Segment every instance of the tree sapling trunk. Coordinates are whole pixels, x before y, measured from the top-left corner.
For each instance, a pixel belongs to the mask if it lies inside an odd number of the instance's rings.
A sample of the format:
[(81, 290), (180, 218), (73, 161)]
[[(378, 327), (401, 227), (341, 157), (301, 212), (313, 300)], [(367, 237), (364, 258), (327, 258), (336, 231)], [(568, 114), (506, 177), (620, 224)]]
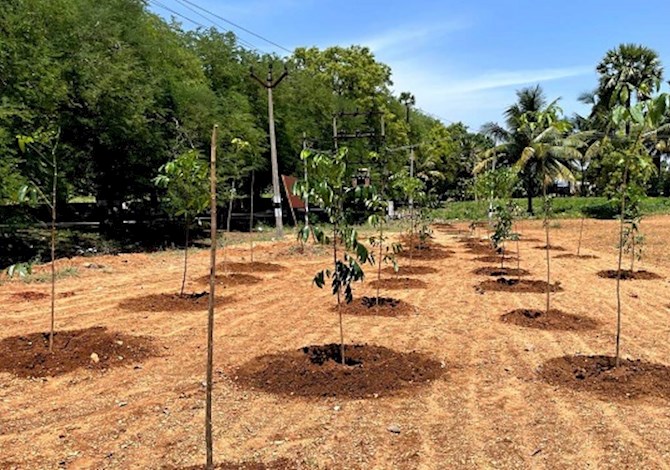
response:
[[(547, 275), (546, 298), (546, 314), (548, 315), (550, 309), (551, 295), (551, 280), (550, 257), (550, 241), (549, 230), (548, 215), (549, 209), (547, 197), (546, 182), (543, 178), (543, 193), (545, 205), (544, 212), (544, 222), (546, 243), (545, 250), (546, 255)], [(543, 176), (545, 176), (543, 171)]]
[(378, 264), (377, 277), (378, 275), (377, 284), (377, 300), (376, 305), (377, 311), (380, 306), (380, 302), (381, 298), (380, 297), (381, 275), (381, 268), (383, 252), (382, 247), (383, 249), (383, 225), (380, 220), (379, 237), (379, 253)]
[(210, 163), (210, 205), (211, 217), (210, 221), (211, 225), (210, 238), (211, 242), (210, 253), (210, 268), (209, 291), (207, 338), (206, 386), (206, 409), (205, 430), (206, 452), (206, 470), (214, 470), (213, 450), (212, 407), (213, 369), (213, 339), (215, 300), (216, 258), (217, 241), (216, 200), (216, 153), (217, 131), (218, 126), (215, 125), (212, 133)]
[(250, 254), (251, 262), (254, 263), (254, 189), (255, 175), (255, 171), (252, 170), (251, 176), (250, 199)]
[(620, 288), (622, 268), (623, 251), (624, 231), (625, 200), (627, 187), (628, 165), (625, 165), (623, 177), (621, 199), (620, 226), (619, 249), (618, 257), (617, 276), (616, 286), (617, 308), (616, 344), (615, 355), (615, 367), (619, 367), (620, 363), (620, 345), (621, 323), (621, 297)]
[(54, 333), (55, 327), (55, 284), (56, 280), (55, 259), (56, 233), (57, 205), (57, 180), (58, 176), (57, 167), (57, 162), (55, 152), (52, 152), (53, 180), (52, 184), (51, 213), (52, 217), (51, 224), (51, 315), (50, 322), (49, 345), (49, 353), (53, 352)]
[[(337, 294), (337, 307), (339, 319), (340, 337), (340, 343), (341, 361), (342, 365), (345, 365), (345, 349), (344, 344), (343, 321), (343, 316), (341, 306), (341, 302), (340, 293), (338, 289)], [(333, 252), (334, 268), (334, 272), (337, 272), (337, 260), (338, 262), (337, 253), (337, 223), (333, 223)]]
[(234, 199), (235, 191), (235, 183), (233, 182), (229, 201), (227, 218), (227, 222), (226, 233), (230, 233), (231, 226), (232, 212)]
[(190, 222), (188, 218), (188, 214), (185, 215), (186, 220), (185, 235), (184, 260), (184, 264), (183, 275), (180, 293), (180, 297), (184, 295), (185, 285), (187, 274), (188, 252), (189, 236), (190, 226)]

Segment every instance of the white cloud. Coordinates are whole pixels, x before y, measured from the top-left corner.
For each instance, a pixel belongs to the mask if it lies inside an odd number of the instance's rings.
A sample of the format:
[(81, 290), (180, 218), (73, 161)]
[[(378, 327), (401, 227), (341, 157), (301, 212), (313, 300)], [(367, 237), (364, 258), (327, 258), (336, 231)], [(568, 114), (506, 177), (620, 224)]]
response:
[(429, 41), (433, 41), (449, 33), (459, 31), (469, 27), (469, 23), (462, 20), (454, 20), (450, 22), (442, 22), (439, 24), (403, 26), (383, 31), (374, 35), (362, 38), (352, 42), (366, 46), (376, 53), (384, 52), (389, 53), (393, 53), (392, 48), (399, 48), (406, 52), (409, 49), (415, 49)]

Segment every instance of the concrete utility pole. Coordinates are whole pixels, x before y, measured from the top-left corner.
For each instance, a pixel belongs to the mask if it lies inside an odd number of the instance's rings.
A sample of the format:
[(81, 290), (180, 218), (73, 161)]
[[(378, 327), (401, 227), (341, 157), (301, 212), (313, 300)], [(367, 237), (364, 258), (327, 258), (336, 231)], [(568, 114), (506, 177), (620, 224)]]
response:
[(276, 233), (277, 238), (283, 238), (283, 221), (281, 199), (281, 188), (279, 182), (279, 175), (277, 154), (275, 130), (273, 102), (273, 90), (288, 74), (286, 67), (278, 80), (273, 80), (272, 63), (270, 63), (266, 80), (261, 80), (254, 72), (252, 67), (251, 72), (251, 77), (268, 90), (268, 111), (269, 129), (271, 149), (271, 160), (273, 193), (273, 205), (275, 217)]

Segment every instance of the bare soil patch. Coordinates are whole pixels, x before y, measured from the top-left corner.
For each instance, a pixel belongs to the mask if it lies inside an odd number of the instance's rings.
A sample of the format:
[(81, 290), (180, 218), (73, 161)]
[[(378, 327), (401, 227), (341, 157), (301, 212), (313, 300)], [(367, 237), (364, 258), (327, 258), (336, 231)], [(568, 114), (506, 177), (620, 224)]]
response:
[[(107, 331), (105, 327), (95, 327), (86, 329), (55, 332), (53, 353), (49, 353), (48, 348), (49, 333), (34, 333), (6, 338), (0, 340), (0, 372), (7, 372), (23, 378), (34, 377), (56, 376), (68, 373), (81, 368), (101, 370), (134, 364), (155, 355), (153, 340), (148, 337), (134, 336)], [(97, 362), (91, 357), (94, 352), (97, 356)]]
[(595, 255), (589, 254), (582, 254), (578, 255), (574, 253), (568, 253), (564, 254), (560, 254), (553, 257), (559, 259), (598, 259), (599, 257)]
[(576, 331), (591, 330), (598, 327), (598, 323), (590, 318), (567, 313), (557, 309), (550, 309), (548, 313), (543, 310), (527, 309), (516, 309), (505, 314), (500, 317), (501, 321), (505, 323), (510, 323), (519, 326), (547, 330), (557, 330)]
[[(546, 281), (532, 280), (522, 280), (503, 278), (499, 278), (495, 280), (489, 280), (481, 282), (476, 288), (483, 291), (513, 292), (518, 293), (545, 293), (547, 289), (547, 285)], [(550, 286), (550, 292), (559, 292), (563, 291), (558, 282)]]
[(15, 293), (11, 295), (11, 299), (17, 301), (36, 301), (45, 299), (50, 297), (50, 295), (46, 293), (34, 291), (25, 291), (21, 292)]
[[(567, 251), (566, 249), (560, 246), (554, 245), (549, 245), (549, 247), (548, 249), (551, 251)], [(534, 249), (541, 250), (546, 250), (547, 248), (547, 245), (542, 245), (544, 246), (539, 246), (533, 247)]]
[(530, 274), (530, 272), (524, 269), (511, 268), (505, 267), (503, 268), (491, 266), (477, 268), (471, 272), (476, 275), (494, 276), (496, 277), (507, 276), (526, 276)]
[[(261, 283), (263, 279), (259, 277), (248, 274), (232, 272), (233, 273), (221, 274), (216, 274), (215, 280), (216, 284), (224, 287), (240, 286), (253, 285)], [(203, 284), (208, 284), (210, 280), (209, 274), (197, 279), (196, 282)]]
[[(153, 294), (149, 294), (137, 297), (124, 299), (119, 303), (119, 307), (130, 311), (153, 312), (171, 312), (208, 310), (208, 292), (199, 292), (201, 293), (183, 294), (185, 295), (163, 293)], [(230, 297), (215, 297), (215, 305), (220, 306), (230, 301)]]
[[(390, 317), (405, 316), (414, 313), (414, 307), (411, 305), (401, 300), (388, 297), (382, 297), (378, 298), (373, 296), (364, 296), (359, 299), (355, 299), (349, 304), (342, 304), (340, 308), (343, 314), (361, 316), (381, 316)], [(333, 311), (337, 312), (338, 307), (334, 304)]]
[(429, 249), (413, 250), (410, 256), (410, 250), (404, 250), (395, 255), (400, 258), (410, 258), (418, 260), (432, 260), (445, 259), (451, 257), (455, 252), (451, 250), (440, 248), (427, 248)]
[(424, 289), (428, 287), (427, 283), (421, 280), (407, 277), (394, 277), (384, 279), (371, 281), (370, 286), (374, 288), (380, 287), (382, 289)]
[[(299, 463), (291, 460), (283, 458), (269, 462), (254, 461), (236, 462), (229, 462), (215, 463), (214, 468), (218, 470), (298, 470), (302, 468), (306, 468)], [(197, 466), (183, 467), (183, 470), (205, 470), (205, 465), (195, 465)]]
[(238, 368), (234, 373), (235, 379), (240, 385), (267, 392), (285, 396), (295, 396), (308, 398), (329, 397), (337, 397), (353, 399), (374, 398), (397, 395), (404, 390), (424, 386), (441, 377), (445, 370), (441, 363), (419, 352), (397, 352), (381, 346), (369, 345), (345, 345), (345, 365), (341, 364), (340, 344), (327, 344), (309, 346), (296, 350), (261, 356), (250, 361)]
[(639, 360), (622, 359), (619, 368), (614, 368), (614, 358), (609, 356), (592, 356), (569, 355), (549, 360), (542, 365), (539, 374), (543, 380), (554, 386), (569, 388), (577, 391), (594, 393), (604, 400), (621, 401), (646, 397), (662, 398), (666, 400), (670, 399), (670, 369), (667, 365), (646, 362)]
[(437, 273), (439, 271), (437, 269), (429, 266), (399, 266), (397, 272), (391, 267), (387, 267), (381, 271), (387, 274), (400, 275), (424, 275)]
[[(662, 276), (655, 273), (643, 270), (634, 271), (626, 270), (621, 270), (621, 280), (656, 280), (663, 279)], [(617, 270), (604, 270), (597, 273), (599, 277), (604, 278), (613, 279), (617, 279), (618, 274)]]
[(222, 262), (217, 268), (224, 272), (245, 273), (249, 273), (260, 272), (264, 273), (277, 272), (281, 272), (287, 269), (283, 266), (275, 263), (259, 262)]
[[(484, 256), (473, 258), (473, 261), (489, 263), (498, 263), (498, 265), (501, 261), (501, 257), (498, 255), (487, 255), (489, 256)], [(514, 261), (516, 261), (516, 257), (505, 256), (504, 258), (504, 262), (506, 263)]]

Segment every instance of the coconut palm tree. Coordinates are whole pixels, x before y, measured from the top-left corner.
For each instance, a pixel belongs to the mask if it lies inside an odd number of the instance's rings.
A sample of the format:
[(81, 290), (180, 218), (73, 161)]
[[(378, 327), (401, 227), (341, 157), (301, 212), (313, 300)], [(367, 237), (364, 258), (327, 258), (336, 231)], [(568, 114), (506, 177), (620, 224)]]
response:
[[(528, 87), (517, 91), (517, 102), (508, 107), (504, 112), (505, 120), (505, 127), (495, 123), (488, 123), (481, 127), (480, 132), (496, 141), (502, 143), (484, 151), (480, 163), (476, 169), (476, 171), (491, 167), (492, 160), (496, 159), (498, 163), (510, 165), (515, 164), (521, 157), (522, 152), (530, 143), (529, 136), (520, 130), (523, 119), (528, 122), (533, 122), (537, 114), (547, 107), (547, 101), (540, 84), (533, 87)], [(532, 214), (533, 210), (532, 200), (538, 173), (538, 169), (535, 160), (530, 160), (521, 170), (521, 178), (524, 182), (528, 200), (527, 211)]]

